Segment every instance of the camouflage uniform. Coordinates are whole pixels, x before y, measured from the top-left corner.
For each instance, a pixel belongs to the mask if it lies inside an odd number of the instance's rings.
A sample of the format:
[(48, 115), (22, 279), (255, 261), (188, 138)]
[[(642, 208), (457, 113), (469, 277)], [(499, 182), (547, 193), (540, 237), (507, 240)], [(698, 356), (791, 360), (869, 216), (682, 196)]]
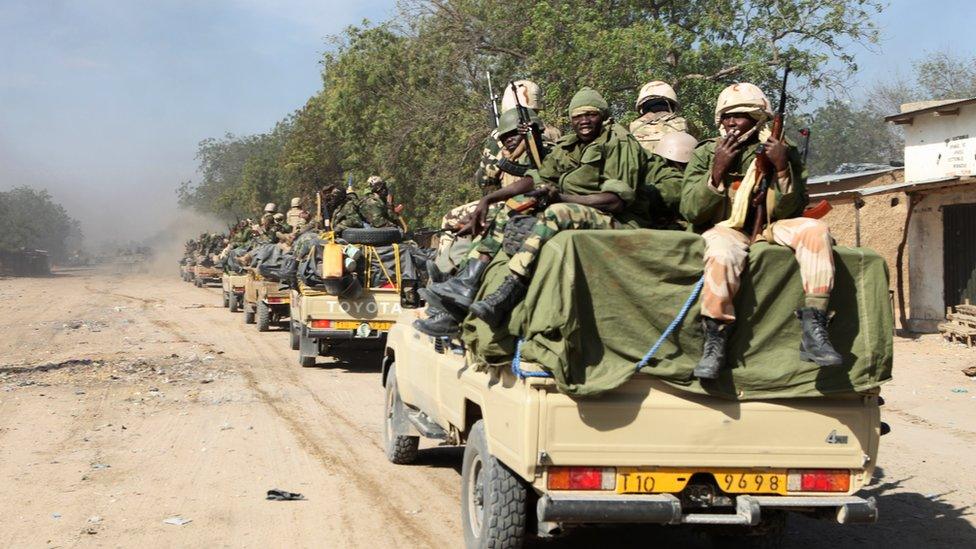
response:
[(658, 143), (665, 134), (676, 132), (687, 132), (687, 124), (684, 118), (673, 112), (648, 112), (631, 123), (629, 129), (640, 144), (650, 153), (654, 153)]
[(293, 227), (299, 228), (305, 225), (305, 221), (303, 217), (302, 217), (305, 212), (302, 208), (294, 207), (289, 209), (286, 216), (286, 223)]
[(358, 205), (359, 199), (353, 195), (349, 195), (346, 199), (332, 215), (331, 220), (331, 224), (332, 230), (339, 232), (348, 228), (364, 228), (364, 220), (359, 211)]
[(371, 193), (363, 198), (359, 206), (359, 211), (364, 222), (375, 228), (394, 227), (399, 227), (398, 223), (389, 206), (385, 198), (376, 193)]
[[(748, 257), (753, 211), (740, 228), (718, 225), (730, 218), (734, 198), (750, 166), (756, 158), (756, 150), (765, 137), (761, 136), (758, 142), (743, 148), (721, 183), (715, 186), (711, 179), (711, 170), (718, 139), (707, 140), (696, 148), (686, 171), (681, 203), (681, 213), (705, 239), (705, 284), (702, 291), (702, 316), (725, 322), (735, 321), (734, 301)], [(799, 265), (807, 307), (825, 311), (834, 280), (834, 267), (831, 237), (827, 226), (819, 220), (801, 217), (806, 204), (806, 171), (796, 147), (788, 145), (789, 168), (775, 175), (775, 183), (769, 192), (770, 222), (762, 237), (772, 243), (792, 248)], [(758, 107), (751, 111), (741, 105), (717, 112), (717, 118), (725, 112), (759, 112)], [(768, 105), (762, 109), (767, 114), (759, 120), (757, 129), (764, 124), (769, 110)]]

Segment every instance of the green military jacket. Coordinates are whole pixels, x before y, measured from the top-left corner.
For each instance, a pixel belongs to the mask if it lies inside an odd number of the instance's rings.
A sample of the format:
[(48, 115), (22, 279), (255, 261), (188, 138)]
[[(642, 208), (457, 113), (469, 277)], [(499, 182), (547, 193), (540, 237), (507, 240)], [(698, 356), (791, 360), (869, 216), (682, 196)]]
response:
[(350, 197), (331, 215), (331, 226), (334, 231), (339, 232), (348, 228), (364, 228), (364, 221), (359, 211), (358, 205), (359, 199)]
[(536, 185), (549, 184), (558, 187), (561, 192), (574, 195), (584, 195), (608, 192), (616, 194), (625, 204), (624, 210), (611, 214), (620, 224), (635, 228), (651, 226), (654, 216), (651, 211), (652, 205), (652, 194), (657, 194), (656, 187), (670, 180), (673, 186), (681, 177), (658, 156), (649, 156), (629, 132), (611, 120), (606, 123), (600, 135), (593, 141), (584, 145), (573, 132), (559, 140), (538, 170), (531, 170), (526, 174), (534, 178)]
[[(703, 232), (718, 223), (728, 219), (731, 213), (732, 199), (729, 192), (734, 182), (743, 180), (748, 168), (755, 158), (759, 143), (752, 144), (743, 149), (728, 171), (723, 182), (725, 188), (723, 192), (718, 192), (708, 184), (718, 139), (712, 138), (700, 143), (693, 153), (690, 161), (685, 171), (680, 202), (680, 210), (682, 217), (692, 224), (696, 232)], [(806, 187), (807, 172), (797, 149), (792, 144), (788, 144), (788, 157), (791, 185), (788, 193), (781, 193), (776, 185), (772, 187), (775, 199), (775, 206), (770, 215), (773, 220), (799, 217), (803, 212), (808, 202)]]
[(364, 222), (375, 228), (392, 227), (397, 227), (398, 223), (385, 198), (375, 193), (371, 193), (364, 197), (359, 206), (359, 210)]

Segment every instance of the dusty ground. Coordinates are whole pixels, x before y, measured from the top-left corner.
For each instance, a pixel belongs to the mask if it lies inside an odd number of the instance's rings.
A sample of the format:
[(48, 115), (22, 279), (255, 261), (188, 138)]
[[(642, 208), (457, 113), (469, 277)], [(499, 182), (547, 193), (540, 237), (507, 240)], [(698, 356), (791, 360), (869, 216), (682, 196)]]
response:
[[(0, 331), (0, 547), (138, 546), (331, 547), (460, 547), (458, 449), (428, 448), (414, 467), (388, 465), (379, 446), (382, 395), (375, 355), (312, 369), (301, 369), (283, 331), (261, 334), (219, 306), (219, 289), (198, 289), (179, 280), (174, 270), (168, 277), (89, 270), (64, 271), (47, 279), (0, 279), (0, 299), (5, 305)], [(976, 496), (976, 384), (959, 370), (976, 364), (976, 351), (949, 346), (930, 336), (915, 340), (897, 339), (895, 381), (885, 387), (883, 417), (894, 430), (882, 439), (879, 475), (869, 491), (879, 499), (882, 519), (877, 525), (850, 527), (801, 519), (790, 522), (790, 538), (795, 547), (976, 547), (976, 521), (972, 509)], [(659, 529), (587, 531), (543, 546), (647, 546), (650, 537), (666, 536), (672, 546), (699, 543), (684, 534)], [(271, 487), (304, 493), (306, 502), (274, 502), (263, 499)], [(180, 526), (163, 523), (174, 516), (191, 521)]]

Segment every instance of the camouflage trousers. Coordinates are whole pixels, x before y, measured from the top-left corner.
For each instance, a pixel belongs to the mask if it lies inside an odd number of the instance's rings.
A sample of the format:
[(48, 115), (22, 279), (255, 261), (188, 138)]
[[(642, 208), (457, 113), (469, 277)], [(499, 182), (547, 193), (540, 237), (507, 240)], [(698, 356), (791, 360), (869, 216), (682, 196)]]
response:
[[(742, 273), (748, 258), (750, 237), (739, 230), (716, 226), (705, 232), (704, 273), (705, 281), (701, 296), (701, 310), (703, 316), (727, 322), (736, 320), (733, 300), (740, 286)], [(827, 225), (815, 219), (801, 217), (773, 222), (769, 230), (774, 243), (793, 249), (799, 266), (805, 297), (805, 306), (826, 310), (829, 296), (834, 284), (834, 263), (832, 249), (832, 240)]]
[(595, 208), (578, 204), (566, 203), (558, 203), (549, 206), (543, 211), (537, 214), (537, 220), (531, 232), (519, 250), (510, 260), (508, 265), (511, 272), (524, 278), (531, 277), (540, 252), (544, 244), (550, 240), (561, 231), (575, 229), (615, 229), (616, 224), (611, 216)]

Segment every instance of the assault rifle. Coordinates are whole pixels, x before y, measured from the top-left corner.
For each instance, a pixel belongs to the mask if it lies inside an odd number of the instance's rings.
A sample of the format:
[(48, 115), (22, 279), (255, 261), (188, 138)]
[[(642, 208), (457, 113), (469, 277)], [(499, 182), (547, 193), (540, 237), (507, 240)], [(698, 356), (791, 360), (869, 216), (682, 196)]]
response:
[[(758, 148), (756, 158), (757, 173), (760, 183), (759, 190), (751, 202), (754, 207), (754, 221), (751, 236), (753, 243), (762, 232), (768, 220), (767, 199), (768, 192), (776, 177), (776, 169), (765, 153), (765, 145), (761, 143)], [(783, 121), (787, 99), (786, 83), (790, 70), (788, 63), (784, 71), (781, 89), (780, 100), (777, 111), (772, 120), (771, 136), (779, 140), (783, 139)]]
[(522, 105), (519, 99), (517, 88), (514, 81), (510, 81), (510, 85), (514, 98), (521, 126), (527, 127), (527, 131), (524, 137), (528, 150), (532, 167), (536, 169), (540, 168), (542, 164), (542, 157), (541, 152), (543, 149), (541, 131), (538, 124), (531, 119), (528, 107)]
[(492, 84), (490, 71), (486, 71), (489, 95), (488, 102), (484, 105), (487, 111), (489, 126), (493, 129), (497, 129), (499, 122), (499, 114), (497, 103), (498, 97), (494, 94)]

